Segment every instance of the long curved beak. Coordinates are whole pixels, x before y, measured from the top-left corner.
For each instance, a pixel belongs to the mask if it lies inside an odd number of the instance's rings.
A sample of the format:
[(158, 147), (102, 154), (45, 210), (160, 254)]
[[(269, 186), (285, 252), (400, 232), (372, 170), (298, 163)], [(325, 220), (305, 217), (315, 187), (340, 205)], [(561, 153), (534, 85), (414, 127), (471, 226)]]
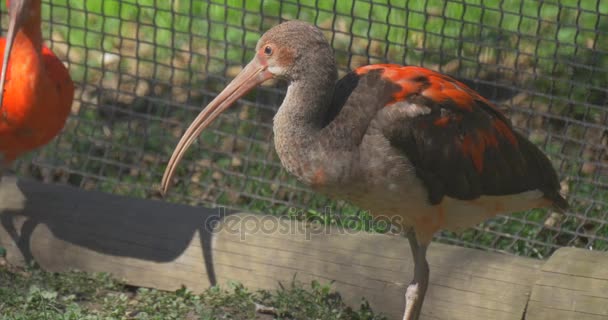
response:
[(261, 62), (255, 57), (212, 102), (205, 107), (188, 128), (178, 143), (168, 163), (161, 182), (161, 194), (166, 194), (178, 164), (189, 147), (205, 128), (209, 126), (220, 114), (228, 108), (241, 97), (258, 85), (271, 78), (272, 74), (267, 69), (266, 64)]
[(2, 108), (4, 91), (9, 61), (13, 45), (17, 32), (22, 26), (29, 12), (31, 0), (11, 0), (9, 4), (9, 27), (7, 33), (2, 63), (2, 67), (0, 75), (0, 108)]

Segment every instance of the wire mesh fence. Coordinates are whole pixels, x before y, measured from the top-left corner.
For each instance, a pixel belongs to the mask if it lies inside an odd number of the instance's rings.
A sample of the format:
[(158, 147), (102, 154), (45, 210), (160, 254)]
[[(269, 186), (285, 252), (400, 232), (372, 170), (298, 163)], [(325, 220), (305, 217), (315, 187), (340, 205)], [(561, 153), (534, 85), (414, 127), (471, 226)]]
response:
[[(398, 2), (386, 0), (325, 2), (321, 1), (276, 0), (172, 1), (134, 0), (79, 1), (55, 0), (43, 2), (44, 35), (49, 45), (68, 66), (77, 87), (72, 113), (63, 133), (48, 146), (20, 160), (15, 168), (20, 175), (133, 197), (157, 198), (158, 185), (170, 153), (189, 122), (227, 83), (251, 57), (259, 35), (282, 20), (301, 19), (321, 27), (334, 49), (341, 74), (364, 64), (386, 62), (422, 66), (455, 76), (504, 109), (516, 126), (548, 154), (561, 175), (563, 191), (573, 207), (567, 215), (540, 209), (496, 218), (459, 234), (444, 232), (436, 236), (439, 241), (542, 258), (562, 246), (575, 246), (598, 250), (608, 250), (608, 46), (608, 2), (571, 0), (535, 1), (431, 0)], [(284, 95), (285, 83), (273, 82), (240, 100), (237, 107), (219, 118), (184, 158), (167, 201), (209, 206), (222, 206), (255, 212), (294, 215), (340, 223), (340, 217), (359, 217), (368, 222), (367, 214), (341, 201), (333, 202), (306, 189), (282, 169), (272, 146), (272, 118)], [(3, 25), (6, 31), (6, 10), (3, 6)]]

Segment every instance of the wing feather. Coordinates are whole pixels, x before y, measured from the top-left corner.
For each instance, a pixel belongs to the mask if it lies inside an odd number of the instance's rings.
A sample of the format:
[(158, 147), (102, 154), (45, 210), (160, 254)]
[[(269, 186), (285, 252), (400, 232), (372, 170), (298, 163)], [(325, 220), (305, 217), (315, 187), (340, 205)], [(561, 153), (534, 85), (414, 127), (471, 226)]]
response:
[[(448, 76), (424, 68), (393, 65), (370, 65), (355, 70), (355, 74), (362, 75), (373, 70), (381, 70), (384, 80), (397, 85), (390, 101), (383, 109), (387, 119), (383, 125), (383, 132), (393, 147), (403, 152), (416, 169), (416, 174), (425, 184), (429, 192), (429, 201), (436, 205), (445, 196), (463, 200), (472, 200), (484, 195), (508, 195), (533, 190), (540, 190), (559, 207), (567, 203), (559, 194), (559, 181), (550, 161), (537, 147), (513, 129), (509, 120), (490, 102), (462, 83)], [(422, 107), (428, 108), (431, 112), (415, 113), (407, 111)]]

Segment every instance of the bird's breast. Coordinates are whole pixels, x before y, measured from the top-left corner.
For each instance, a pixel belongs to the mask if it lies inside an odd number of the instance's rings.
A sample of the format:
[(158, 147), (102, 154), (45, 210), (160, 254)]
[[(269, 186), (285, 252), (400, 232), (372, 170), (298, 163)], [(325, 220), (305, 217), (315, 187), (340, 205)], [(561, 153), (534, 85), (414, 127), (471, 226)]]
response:
[(354, 162), (355, 150), (328, 150), (317, 143), (302, 144), (294, 143), (287, 145), (275, 141), (275, 147), (284, 168), (290, 173), (296, 177), (303, 183), (314, 189), (323, 189), (342, 185), (349, 182), (352, 176), (351, 169)]
[(42, 47), (42, 52), (38, 52), (31, 44), (26, 41), (17, 42), (17, 37), (11, 56), (5, 88), (2, 110), (0, 114), (0, 151), (5, 162), (10, 162), (20, 155), (39, 147), (47, 143), (61, 131), (70, 112), (74, 91), (74, 86), (67, 69), (59, 59), (46, 47)]
[[(41, 76), (43, 69), (40, 56), (36, 51), (32, 43), (24, 39), (23, 35), (18, 34), (15, 40), (8, 65), (7, 74), (3, 95), (2, 115), (0, 118), (0, 130), (21, 126), (25, 123), (40, 100), (39, 92), (41, 84)], [(4, 52), (5, 48), (2, 42), (2, 55)]]

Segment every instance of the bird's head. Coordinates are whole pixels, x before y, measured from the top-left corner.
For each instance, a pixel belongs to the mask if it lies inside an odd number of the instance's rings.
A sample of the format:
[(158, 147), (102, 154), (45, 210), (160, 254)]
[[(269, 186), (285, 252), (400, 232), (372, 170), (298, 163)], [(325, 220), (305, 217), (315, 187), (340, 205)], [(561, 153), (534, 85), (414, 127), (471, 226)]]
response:
[(256, 54), (251, 63), (256, 63), (263, 67), (273, 77), (281, 78), (291, 81), (298, 80), (302, 74), (313, 72), (316, 69), (322, 69), (330, 66), (324, 64), (334, 64), (333, 52), (328, 42), (321, 31), (311, 24), (301, 21), (294, 20), (282, 23), (268, 30), (259, 40), (256, 47)]
[(297, 81), (304, 76), (335, 77), (335, 64), (331, 47), (320, 30), (306, 22), (298, 21), (288, 21), (271, 28), (261, 37), (256, 46), (254, 57), (215, 99), (205, 107), (188, 128), (178, 143), (167, 165), (161, 184), (161, 192), (165, 193), (174, 174), (176, 167), (188, 148), (206, 127), (210, 125), (218, 116), (241, 97), (260, 84), (271, 78), (281, 78), (290, 82)]

